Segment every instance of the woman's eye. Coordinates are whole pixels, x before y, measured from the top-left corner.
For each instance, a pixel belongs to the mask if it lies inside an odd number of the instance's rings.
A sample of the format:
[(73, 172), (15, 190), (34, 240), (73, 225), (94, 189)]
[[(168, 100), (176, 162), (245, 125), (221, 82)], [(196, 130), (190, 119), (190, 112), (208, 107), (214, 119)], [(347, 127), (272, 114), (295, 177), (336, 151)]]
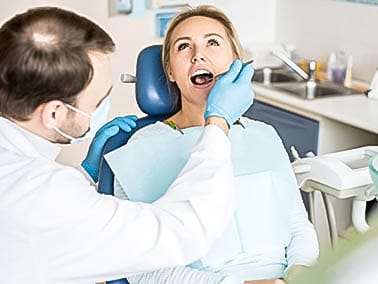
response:
[(218, 40), (214, 39), (210, 39), (208, 42), (209, 45), (212, 46), (219, 46), (220, 45)]
[(177, 50), (179, 51), (183, 50), (189, 46), (189, 44), (187, 43), (182, 43), (178, 45)]

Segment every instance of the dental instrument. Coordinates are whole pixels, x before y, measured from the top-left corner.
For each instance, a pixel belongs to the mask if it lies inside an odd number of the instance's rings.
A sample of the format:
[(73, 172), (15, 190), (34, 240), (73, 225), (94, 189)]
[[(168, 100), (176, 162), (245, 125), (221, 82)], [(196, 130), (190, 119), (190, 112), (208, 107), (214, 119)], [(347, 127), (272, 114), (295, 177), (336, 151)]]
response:
[[(365, 214), (366, 202), (378, 197), (378, 191), (375, 189), (370, 176), (368, 162), (372, 157), (378, 155), (378, 146), (366, 146), (363, 147), (312, 157), (300, 159), (293, 162), (293, 168), (296, 175), (298, 184), (302, 191), (310, 193), (316, 191), (320, 191), (323, 198), (332, 244), (336, 244), (337, 240), (337, 231), (336, 220), (334, 210), (328, 195), (341, 199), (353, 198), (352, 217), (352, 224), (358, 231), (363, 232), (367, 231), (369, 227), (365, 219)], [(312, 194), (309, 194), (310, 218), (314, 223), (314, 207), (312, 198)]]
[[(196, 73), (193, 75), (192, 74), (191, 80), (193, 84), (201, 85), (205, 85), (210, 83), (211, 81), (216, 80), (221, 76), (225, 75), (228, 71), (223, 72), (216, 75), (215, 76), (211, 73), (207, 71), (203, 72), (201, 72), (202, 70), (198, 73), (194, 72)], [(253, 63), (254, 60), (252, 59), (243, 63), (243, 66)]]
[[(252, 64), (254, 61), (254, 59), (251, 59), (243, 63), (243, 68), (245, 65)], [(217, 79), (221, 76), (227, 73), (228, 71), (221, 73), (213, 77), (215, 78), (212, 79)]]

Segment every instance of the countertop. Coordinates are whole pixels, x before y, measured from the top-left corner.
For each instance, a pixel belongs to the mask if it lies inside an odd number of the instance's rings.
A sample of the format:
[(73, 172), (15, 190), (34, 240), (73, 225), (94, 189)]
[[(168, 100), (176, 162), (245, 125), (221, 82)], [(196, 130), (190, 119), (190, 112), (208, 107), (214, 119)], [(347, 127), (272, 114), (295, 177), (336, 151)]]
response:
[(260, 83), (252, 83), (256, 94), (256, 99), (276, 106), (317, 120), (320, 117), (331, 119), (378, 135), (378, 100), (368, 98), (364, 95), (359, 94), (353, 95), (318, 98), (313, 100), (305, 100), (283, 91), (280, 91), (267, 87)]

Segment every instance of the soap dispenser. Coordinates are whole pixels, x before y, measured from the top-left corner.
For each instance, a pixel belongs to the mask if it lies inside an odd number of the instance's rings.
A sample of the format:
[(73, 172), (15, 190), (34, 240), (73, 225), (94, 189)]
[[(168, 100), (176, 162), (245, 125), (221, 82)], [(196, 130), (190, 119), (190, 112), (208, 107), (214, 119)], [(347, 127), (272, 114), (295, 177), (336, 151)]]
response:
[(336, 53), (334, 52), (332, 52), (329, 56), (327, 64), (327, 79), (331, 81), (332, 81), (332, 71), (336, 63)]
[(348, 55), (347, 59), (346, 72), (345, 76), (344, 85), (346, 87), (351, 87), (352, 85), (352, 64), (353, 60), (352, 55)]

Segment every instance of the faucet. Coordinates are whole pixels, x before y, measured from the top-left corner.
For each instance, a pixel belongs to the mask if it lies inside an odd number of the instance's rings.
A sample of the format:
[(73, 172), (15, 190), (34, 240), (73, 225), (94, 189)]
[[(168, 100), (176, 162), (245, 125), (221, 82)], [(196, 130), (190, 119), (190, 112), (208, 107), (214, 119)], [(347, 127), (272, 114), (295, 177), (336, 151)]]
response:
[(270, 52), (271, 54), (272, 55), (278, 58), (284, 63), (288, 66), (294, 71), (301, 77), (305, 80), (308, 81), (315, 81), (315, 79), (316, 61), (312, 60), (311, 59), (308, 63), (308, 73), (307, 73), (293, 61), (281, 51), (274, 51), (274, 50)]

